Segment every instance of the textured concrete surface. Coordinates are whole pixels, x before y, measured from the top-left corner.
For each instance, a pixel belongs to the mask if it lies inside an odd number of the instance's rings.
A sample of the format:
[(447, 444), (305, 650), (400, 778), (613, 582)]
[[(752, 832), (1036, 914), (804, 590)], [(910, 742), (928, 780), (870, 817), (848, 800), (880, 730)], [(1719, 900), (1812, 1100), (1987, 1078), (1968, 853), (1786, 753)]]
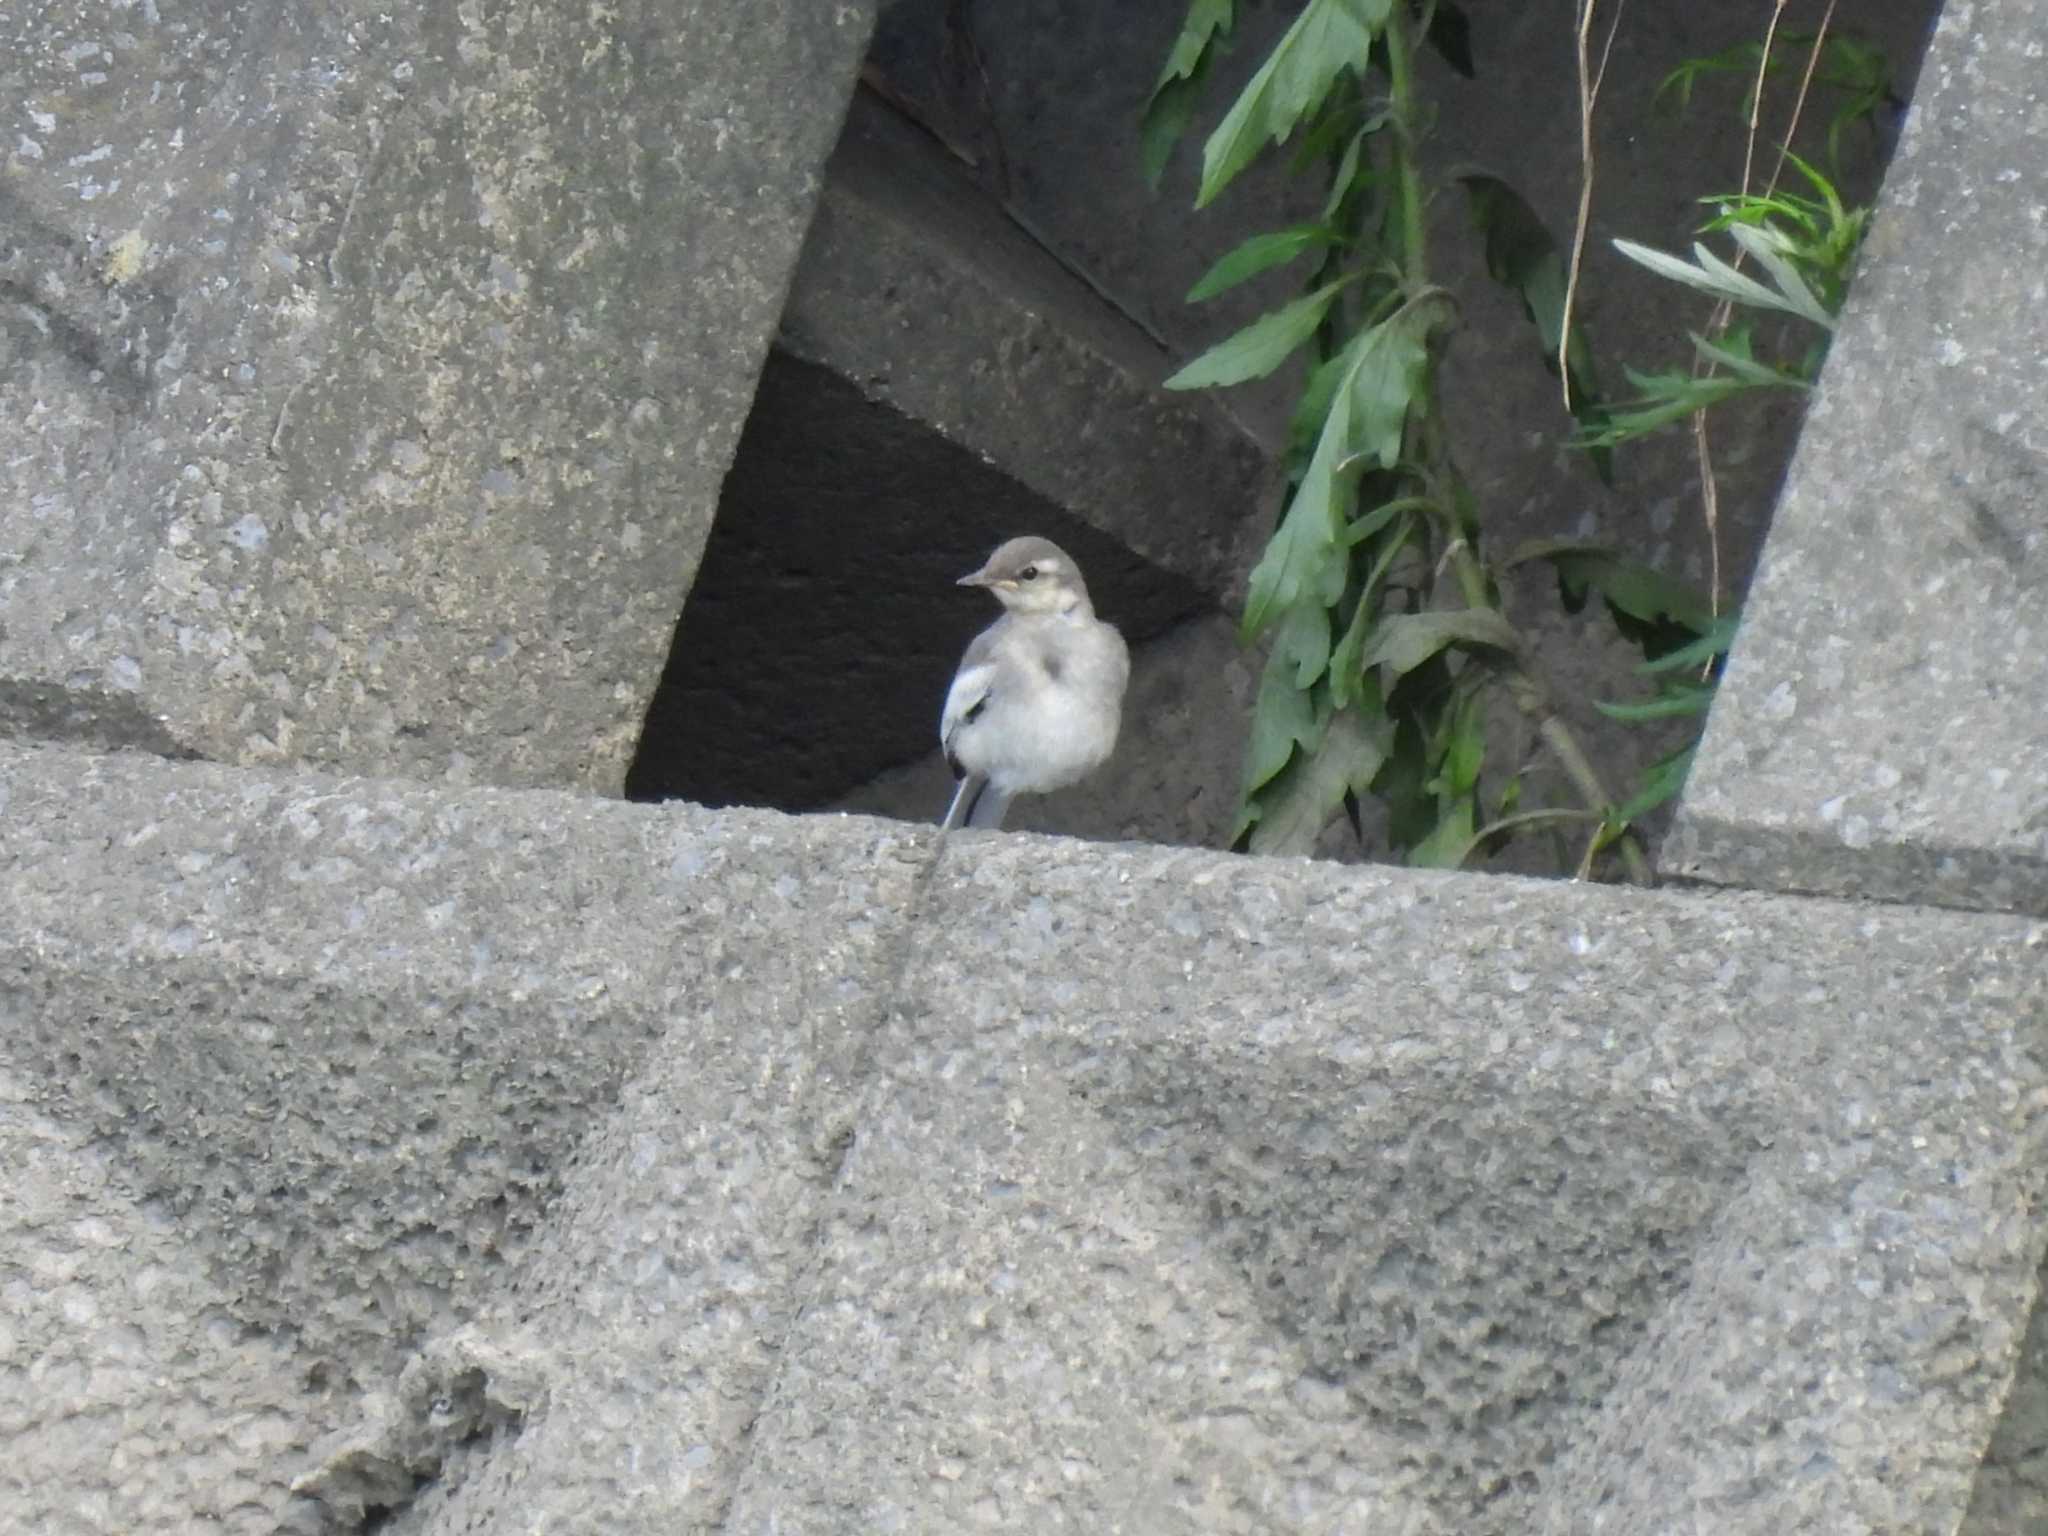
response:
[[(0, 1066), (20, 1089), (6, 1102), (57, 1126), (71, 1162), (12, 1159), (3, 1283), (15, 1287), (0, 1375), (10, 1440), (81, 1479), (39, 1490), (40, 1507), (107, 1507), (115, 1529), (158, 1528), (141, 1512), (247, 1483), (249, 1501), (304, 1522), (408, 1502), (468, 1445), (520, 1427), (534, 1402), (593, 1403), (589, 1423), (615, 1422), (599, 1366), (658, 1335), (626, 1324), (632, 1306), (692, 1330), (691, 1391), (744, 1398), (757, 1309), (786, 1278), (788, 1236), (742, 1255), (751, 1209), (771, 1231), (786, 1215), (767, 1155), (830, 1161), (829, 1099), (844, 1088), (844, 1040), (878, 974), (888, 918), (906, 907), (891, 825), (644, 809), (586, 798), (263, 774), (120, 755), (0, 749)], [(512, 1269), (528, 1277), (514, 1304), (549, 1321), (539, 1348), (523, 1351), (473, 1327)], [(618, 1175), (602, 1202), (576, 1207), (602, 1231), (539, 1226), (583, 1158)], [(133, 1207), (68, 1216), (69, 1184), (90, 1176), (121, 1190)], [(664, 1084), (657, 1113), (632, 1110), (648, 1090), (621, 1091), (644, 1070)], [(177, 1366), (155, 1387), (122, 1384), (159, 1354)], [(108, 1436), (159, 1447), (102, 1464)], [(0, 1530), (61, 1530), (21, 1517), (0, 1499)], [(568, 1349), (573, 1369), (549, 1373), (550, 1348)]]
[[(1670, 895), (1003, 836), (957, 836), (933, 870), (930, 837), (883, 821), (636, 807), (565, 794), (442, 789), (39, 749), (0, 754), (0, 1065), (63, 1155), (34, 1160), (6, 1211), (31, 1288), (0, 1367), (14, 1436), (48, 1466), (37, 1509), (107, 1508), (116, 1522), (232, 1485), (235, 1519), (309, 1530), (551, 1529), (1328, 1531), (1909, 1532), (1954, 1528), (1999, 1425), (2041, 1266), (2048, 927), (2016, 916), (1910, 911), (1752, 894)], [(217, 1317), (162, 1386), (221, 1416), (141, 1428), (155, 1457), (103, 1462), (93, 1351), (174, 1352)], [(149, 1263), (186, 1266), (163, 1306), (100, 1341), (91, 1311), (152, 1294)]]
[(2048, 931), (2027, 922), (1748, 897), (1644, 897), (1577, 887), (1009, 839), (963, 840), (929, 896), (921, 966), (824, 1242), (827, 1261), (764, 1419), (735, 1518), (744, 1530), (1055, 1528), (1177, 1531), (1917, 1532), (1953, 1528), (2007, 1391), (2039, 1264)]
[[(288, 1503), (291, 1471), (317, 1430), (325, 1393), (290, 1333), (245, 1322), (211, 1271), (209, 1245), (194, 1242), (170, 1204), (139, 1185), (119, 1154), (98, 1143), (87, 1121), (50, 1113), (48, 1082), (0, 1065), (0, 1349), (0, 1530), (50, 1536), (78, 1533), (206, 1530), (272, 1536)], [(0, 1005), (10, 1036), (23, 1021)]]
[(161, 8), (61, 2), (0, 17), (0, 728), (248, 761), (298, 760), (430, 777), (619, 788), (709, 522), (872, 19), (868, 3), (566, 5), (546, 0), (423, 9), (334, 0), (216, 0)]
[(1959, 1536), (2023, 1536), (2048, 1528), (2048, 1304), (2048, 1272), (2037, 1278), (2037, 1302), (2023, 1343), (2018, 1371), (2003, 1416), (1979, 1470), (1966, 1518), (1958, 1529)]
[[(1218, 597), (1237, 593), (1264, 538), (1258, 513), (1268, 477), (1258, 446), (1211, 400), (1157, 389), (1175, 365), (1168, 353), (982, 196), (927, 136), (863, 92), (847, 119), (783, 314), (780, 345), (797, 357), (831, 368), (868, 394), (1012, 475), (1033, 491), (1145, 559)], [(1012, 531), (980, 521), (981, 541), (993, 543)]]
[(2048, 4), (1989, 7), (1957, 1), (1944, 12), (1844, 320), (1771, 534), (1746, 618), (1663, 864), (1672, 872), (1721, 883), (2048, 914), (2048, 678), (2039, 613), (2048, 572), (2048, 294), (2048, 169), (2040, 159), (2040, 60), (2048, 50)]

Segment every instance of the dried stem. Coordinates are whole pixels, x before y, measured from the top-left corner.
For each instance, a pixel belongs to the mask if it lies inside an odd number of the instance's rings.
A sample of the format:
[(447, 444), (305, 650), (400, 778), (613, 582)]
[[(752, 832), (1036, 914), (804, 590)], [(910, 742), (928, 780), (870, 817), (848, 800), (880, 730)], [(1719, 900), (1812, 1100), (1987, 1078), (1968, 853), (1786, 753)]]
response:
[(1589, 47), (1592, 22), (1598, 0), (1581, 0), (1576, 37), (1576, 53), (1580, 114), (1581, 183), (1566, 281), (1558, 344), (1558, 368), (1566, 411), (1573, 409), (1569, 357), (1575, 301), (1589, 226), (1595, 170), (1595, 155), (1592, 132), (1594, 110), (1626, 0), (1617, 0), (1596, 71), (1590, 67)]

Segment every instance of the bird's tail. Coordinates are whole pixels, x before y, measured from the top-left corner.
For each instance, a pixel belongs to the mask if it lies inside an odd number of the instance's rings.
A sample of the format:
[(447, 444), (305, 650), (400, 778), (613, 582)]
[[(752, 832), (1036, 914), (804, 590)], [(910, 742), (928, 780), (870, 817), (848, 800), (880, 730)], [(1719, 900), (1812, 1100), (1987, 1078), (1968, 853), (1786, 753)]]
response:
[(948, 831), (960, 826), (993, 829), (1001, 826), (1012, 797), (993, 788), (986, 776), (971, 771), (960, 782), (942, 825), (941, 831)]

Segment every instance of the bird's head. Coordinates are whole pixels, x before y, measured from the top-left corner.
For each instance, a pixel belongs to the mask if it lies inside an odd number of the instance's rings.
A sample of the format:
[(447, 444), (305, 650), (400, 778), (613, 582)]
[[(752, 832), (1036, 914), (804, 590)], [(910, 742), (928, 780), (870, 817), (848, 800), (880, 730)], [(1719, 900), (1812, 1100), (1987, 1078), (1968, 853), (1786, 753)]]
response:
[(959, 579), (959, 585), (986, 587), (1009, 611), (1022, 614), (1093, 613), (1082, 575), (1072, 558), (1050, 541), (1036, 537), (1020, 537), (1002, 544), (979, 570)]

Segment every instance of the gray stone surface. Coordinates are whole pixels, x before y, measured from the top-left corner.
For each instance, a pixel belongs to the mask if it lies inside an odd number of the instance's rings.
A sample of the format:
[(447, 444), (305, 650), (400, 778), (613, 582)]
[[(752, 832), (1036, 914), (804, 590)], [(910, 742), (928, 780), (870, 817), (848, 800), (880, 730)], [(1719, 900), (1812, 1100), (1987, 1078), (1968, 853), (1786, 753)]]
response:
[(289, 1501), (289, 1475), (318, 1423), (324, 1396), (288, 1331), (249, 1326), (210, 1271), (208, 1246), (194, 1242), (166, 1202), (139, 1188), (119, 1155), (98, 1144), (85, 1120), (51, 1115), (47, 1082), (0, 1066), (0, 1338), (0, 1530), (50, 1536), (78, 1533), (198, 1530), (272, 1536)]
[(2039, 610), (2048, 575), (2048, 308), (2039, 272), (2048, 260), (2048, 171), (2041, 159), (2040, 57), (2048, 50), (2048, 5), (1988, 7), (1958, 1), (1946, 9), (1842, 326), (1774, 525), (1746, 617), (1664, 861), (1672, 872), (1721, 883), (2048, 914), (2048, 678)]
[(2024, 1342), (2014, 1385), (2003, 1416), (1979, 1470), (1966, 1517), (1958, 1530), (1960, 1536), (2025, 1536), (2048, 1528), (2048, 1304), (2048, 1286), (2037, 1276), (2037, 1300)]
[(61, 2), (0, 17), (0, 728), (257, 762), (285, 759), (433, 776), (618, 790), (697, 559), (870, 24), (870, 4), (553, 4), (394, 8), (348, 0), (218, 0), (161, 8)]
[(39, 1508), (182, 1509), (188, 1474), (298, 1528), (823, 1531), (995, 1527), (1231, 1531), (1916, 1533), (1955, 1526), (2006, 1399), (2041, 1266), (2048, 927), (2015, 916), (1892, 910), (1744, 893), (1687, 896), (966, 833), (931, 867), (931, 838), (882, 821), (639, 808), (572, 795), (405, 786), (36, 749), (0, 753), (0, 1065), (70, 1150), (11, 1198), (29, 1257), (98, 1242), (97, 1292), (154, 1285), (99, 1228), (61, 1227), (77, 1157), (102, 1171), (105, 1232), (161, 1221), (196, 1275), (107, 1348), (173, 1349), (199, 1306), (220, 1340), (182, 1365), (191, 1401), (277, 1416), (240, 1440), (173, 1419), (134, 1478), (90, 1455), (103, 1380), (68, 1363), (101, 1345), (54, 1329), (76, 1297), (35, 1293), (0, 1365), (16, 1437), (55, 1467)]
[[(175, 1355), (179, 1368), (156, 1393), (221, 1409), (246, 1458), (231, 1470), (263, 1507), (290, 1482), (339, 1517), (408, 1499), (473, 1437), (519, 1428), (536, 1402), (593, 1403), (591, 1422), (616, 1423), (601, 1365), (653, 1342), (631, 1308), (694, 1330), (692, 1391), (744, 1400), (755, 1317), (793, 1260), (765, 1240), (751, 1259), (739, 1246), (752, 1209), (768, 1231), (789, 1214), (768, 1181), (769, 1152), (830, 1163), (829, 1100), (844, 1088), (844, 1038), (885, 966), (878, 948), (908, 901), (891, 825), (652, 810), (574, 796), (465, 791), (163, 764), (146, 756), (0, 748), (0, 1063), (27, 1103), (82, 1147), (134, 1203), (135, 1242), (112, 1216), (65, 1238), (103, 1255), (90, 1289), (112, 1315), (124, 1287), (147, 1302), (160, 1248), (189, 1253), (206, 1286), (180, 1278), (125, 1334), (113, 1319), (46, 1338), (67, 1305), (66, 1273), (43, 1262), (71, 1174), (18, 1159), (7, 1256), (39, 1294), (18, 1313), (0, 1369), (11, 1435), (79, 1472), (76, 1499), (134, 1511), (194, 1495), (184, 1479), (224, 1476), (219, 1425), (196, 1410), (149, 1427), (156, 1460), (111, 1472), (95, 1458), (104, 1413), (128, 1403), (124, 1376), (85, 1369), (97, 1351)], [(602, 1229), (540, 1228), (544, 1208), (579, 1177), (574, 1150), (592, 1134), (584, 1159), (620, 1177), (583, 1215)], [(511, 1304), (551, 1320), (538, 1350), (473, 1330), (513, 1269), (530, 1277)], [(240, 1406), (259, 1389), (290, 1405), (289, 1433), (242, 1432)], [(622, 1087), (644, 1070), (664, 1086), (658, 1113), (616, 1112)], [(546, 1350), (577, 1343), (558, 1381)], [(0, 1530), (45, 1530), (16, 1519), (0, 1500)]]
[(930, 894), (917, 997), (883, 1059), (889, 1090), (860, 1129), (816, 1296), (791, 1343), (732, 1522), (737, 1530), (1059, 1528), (1176, 1531), (1922, 1532), (1954, 1527), (2007, 1391), (2039, 1264), (2048, 930), (2018, 920), (1893, 912), (1754, 897), (1634, 897), (1601, 889), (1006, 839), (962, 839)]
[[(868, 394), (1015, 477), (1028, 488), (1151, 563), (1223, 598), (1237, 593), (1265, 537), (1260, 505), (1269, 480), (1260, 450), (1213, 400), (1157, 390), (1175, 365), (1169, 354), (979, 193), (927, 136), (864, 93), (854, 103), (791, 288), (779, 342), (790, 354), (832, 369)], [(1014, 532), (982, 522), (976, 532), (988, 543)]]

